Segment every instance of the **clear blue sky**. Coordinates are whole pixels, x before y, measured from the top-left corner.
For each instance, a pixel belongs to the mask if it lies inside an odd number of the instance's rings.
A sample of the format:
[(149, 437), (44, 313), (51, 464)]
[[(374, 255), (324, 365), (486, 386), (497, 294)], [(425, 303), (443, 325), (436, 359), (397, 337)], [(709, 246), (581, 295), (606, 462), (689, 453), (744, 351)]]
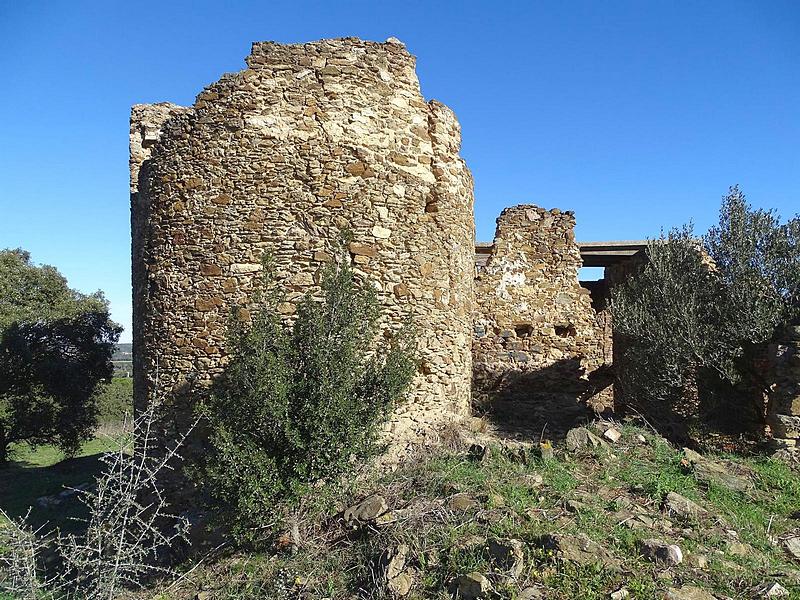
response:
[(800, 211), (800, 3), (795, 0), (694, 2), (601, 1), (499, 2), (379, 1), (127, 2), (0, 0), (0, 247), (25, 247), (36, 261), (55, 265), (81, 291), (104, 290), (111, 301), (113, 316), (127, 328), (122, 341), (130, 340), (128, 122), (130, 104), (161, 101), (191, 104), (196, 94), (223, 73), (242, 69), (252, 41), (302, 42), (327, 37), (357, 36), (380, 41), (396, 35), (416, 56), (424, 96), (441, 100), (454, 109), (463, 127), (463, 153), (475, 177), (478, 239), (491, 240), (495, 219), (502, 207), (526, 202), (576, 211), (579, 240), (633, 239), (656, 235), (660, 229), (692, 219), (702, 231), (714, 220), (721, 195), (733, 184), (740, 183), (753, 205), (776, 207), (785, 217)]

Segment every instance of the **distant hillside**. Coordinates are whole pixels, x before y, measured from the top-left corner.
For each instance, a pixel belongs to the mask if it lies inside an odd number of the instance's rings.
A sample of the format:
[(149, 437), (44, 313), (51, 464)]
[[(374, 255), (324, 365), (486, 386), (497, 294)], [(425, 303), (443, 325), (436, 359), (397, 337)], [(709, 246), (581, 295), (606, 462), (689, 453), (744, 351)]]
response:
[(114, 377), (132, 377), (132, 343), (120, 343), (122, 344), (117, 344), (112, 359), (115, 368)]
[(127, 360), (129, 361), (132, 360), (132, 343), (121, 343), (116, 345), (116, 348), (114, 353), (113, 360), (117, 361), (118, 360), (122, 361)]

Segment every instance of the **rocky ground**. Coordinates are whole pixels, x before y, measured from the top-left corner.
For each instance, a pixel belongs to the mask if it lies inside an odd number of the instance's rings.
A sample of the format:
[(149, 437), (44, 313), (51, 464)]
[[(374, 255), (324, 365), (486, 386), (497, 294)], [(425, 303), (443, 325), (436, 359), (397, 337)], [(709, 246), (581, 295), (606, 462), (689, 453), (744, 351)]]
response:
[(705, 456), (675, 447), (656, 435), (634, 426), (600, 422), (571, 430), (562, 444), (506, 442), (477, 431), (455, 435), (449, 448), (421, 457), (379, 480), (364, 482), (348, 490), (333, 489), (315, 494), (269, 551), (258, 553), (216, 551), (186, 574), (185, 580), (159, 593), (161, 599), (267, 598), (272, 599), (406, 598), (619, 599), (625, 598), (689, 600), (800, 597), (800, 470), (790, 462), (764, 457)]

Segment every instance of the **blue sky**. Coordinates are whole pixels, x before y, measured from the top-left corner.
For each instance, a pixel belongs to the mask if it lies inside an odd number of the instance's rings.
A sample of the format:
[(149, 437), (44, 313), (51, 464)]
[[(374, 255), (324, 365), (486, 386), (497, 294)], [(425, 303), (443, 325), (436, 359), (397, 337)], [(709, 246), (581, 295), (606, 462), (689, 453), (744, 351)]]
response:
[(111, 302), (113, 316), (127, 328), (122, 341), (130, 340), (130, 256), (127, 146), (129, 106), (134, 103), (164, 101), (191, 105), (195, 95), (225, 72), (241, 70), (252, 40), (300, 42), (327, 37), (357, 36), (375, 40), (398, 36), (418, 58), (418, 71), (424, 96), (441, 100), (455, 110), (464, 130), (463, 154), (475, 176), (477, 238), (491, 240), (496, 216), (504, 206), (525, 202), (576, 211), (579, 240), (640, 239), (692, 218), (701, 231), (714, 221), (720, 198), (731, 184), (739, 183), (754, 205), (777, 208), (785, 217), (800, 211), (800, 7), (795, 0), (694, 2), (599, 1), (505, 2), (339, 2), (70, 1), (0, 0), (0, 247), (25, 247), (36, 261), (56, 265), (79, 290), (103, 289)]

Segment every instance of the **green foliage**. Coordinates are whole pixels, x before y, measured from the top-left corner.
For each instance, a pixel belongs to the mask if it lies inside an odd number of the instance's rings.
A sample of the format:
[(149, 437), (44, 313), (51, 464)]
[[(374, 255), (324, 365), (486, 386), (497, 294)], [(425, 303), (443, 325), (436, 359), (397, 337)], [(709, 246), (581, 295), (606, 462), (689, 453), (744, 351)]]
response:
[(20, 249), (0, 250), (0, 333), (16, 322), (26, 322), (74, 317), (87, 312), (104, 312), (108, 307), (101, 291), (86, 295), (69, 288), (66, 280), (56, 268), (48, 265), (34, 266), (29, 253)]
[(627, 399), (648, 403), (662, 401), (669, 405), (677, 405), (697, 392), (696, 386), (721, 382), (728, 386), (747, 378), (752, 383), (756, 375), (745, 358), (756, 345), (771, 340), (775, 333), (800, 316), (800, 217), (783, 224), (774, 212), (752, 209), (737, 186), (723, 200), (718, 224), (699, 241), (690, 226), (673, 230), (648, 244), (646, 261), (639, 271), (612, 290), (615, 333), (619, 338), (620, 368), (616, 371)]
[(721, 338), (727, 347), (739, 347), (770, 340), (776, 331), (800, 316), (800, 217), (796, 217), (783, 224), (776, 212), (750, 208), (738, 187), (733, 187), (723, 201), (718, 225), (710, 229), (704, 238), (705, 249), (716, 265), (716, 274), (725, 291), (721, 300), (723, 317), (718, 322), (717, 337)]
[(316, 483), (340, 477), (376, 450), (376, 432), (409, 385), (415, 369), (406, 337), (380, 335), (378, 302), (374, 291), (369, 285), (359, 286), (350, 267), (343, 262), (327, 266), (321, 278), (322, 299), (307, 295), (299, 305), (294, 325), (283, 324), (275, 308), (280, 299), (267, 280), (264, 307), (254, 318), (251, 326), (233, 325), (230, 343), (231, 359), (221, 380), (202, 409), (208, 420), (210, 449), (202, 480), (217, 507), (223, 510), (239, 539), (252, 541), (260, 535), (255, 528), (268, 528), (280, 505), (290, 505)]
[(49, 443), (56, 445), (68, 454), (76, 452), (81, 442), (89, 437), (96, 424), (95, 390), (101, 381), (109, 379), (113, 372), (111, 356), (122, 328), (109, 319), (108, 304), (100, 292), (87, 296), (69, 288), (65, 279), (53, 267), (32, 265), (28, 254), (20, 250), (0, 251), (0, 464), (6, 462), (9, 447), (12, 443), (25, 442), (32, 445)]
[(98, 418), (99, 423), (105, 425), (121, 424), (126, 417), (133, 415), (133, 379), (125, 377), (114, 377), (111, 381), (100, 386), (97, 391), (96, 399)]

